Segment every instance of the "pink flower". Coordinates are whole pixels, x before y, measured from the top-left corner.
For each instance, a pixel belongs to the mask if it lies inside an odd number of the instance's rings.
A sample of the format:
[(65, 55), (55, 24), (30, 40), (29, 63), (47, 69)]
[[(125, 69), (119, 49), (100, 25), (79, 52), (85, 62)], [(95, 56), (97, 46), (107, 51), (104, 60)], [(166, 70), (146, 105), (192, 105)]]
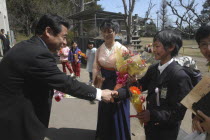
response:
[(59, 102), (62, 98), (63, 100), (64, 95), (65, 94), (59, 91), (55, 90), (54, 90), (54, 97), (57, 102)]
[(133, 60), (132, 59), (128, 59), (127, 61), (128, 65), (129, 63), (133, 63)]
[(124, 86), (127, 80), (128, 76), (128, 74), (123, 74), (119, 72), (115, 72), (117, 73), (117, 84), (122, 84)]

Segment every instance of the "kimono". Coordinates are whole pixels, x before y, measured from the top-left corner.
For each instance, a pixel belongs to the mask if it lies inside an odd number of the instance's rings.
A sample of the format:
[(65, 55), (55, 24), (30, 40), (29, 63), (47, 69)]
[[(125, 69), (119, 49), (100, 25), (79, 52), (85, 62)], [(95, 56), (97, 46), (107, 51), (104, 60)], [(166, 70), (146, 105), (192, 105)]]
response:
[[(96, 140), (129, 140), (131, 139), (130, 132), (130, 103), (128, 97), (118, 103), (111, 103), (99, 102), (98, 113), (98, 118), (96, 134)], [(127, 48), (123, 46), (118, 42), (115, 42), (110, 51), (106, 48), (105, 44), (102, 44), (100, 48), (97, 51), (95, 60), (94, 65), (97, 65), (98, 70), (106, 80), (103, 82), (102, 89), (108, 89), (113, 90), (116, 84), (116, 79), (117, 77), (115, 67), (116, 69), (116, 58), (115, 56), (116, 50), (114, 49), (119, 48), (125, 50), (127, 50)], [(95, 72), (93, 72), (93, 76), (94, 75), (98, 74)]]
[(183, 69), (179, 69), (178, 71), (174, 71), (175, 67), (182, 67), (173, 61), (162, 71), (161, 75), (158, 66), (160, 64), (155, 64), (150, 66), (146, 74), (138, 81), (142, 87), (142, 91), (148, 90), (148, 95), (146, 99), (147, 103), (147, 109), (150, 113), (150, 120), (145, 126), (146, 140), (176, 140), (177, 138), (181, 122), (185, 114), (186, 109), (180, 102), (190, 91), (192, 89), (192, 85), (190, 77), (185, 73)]

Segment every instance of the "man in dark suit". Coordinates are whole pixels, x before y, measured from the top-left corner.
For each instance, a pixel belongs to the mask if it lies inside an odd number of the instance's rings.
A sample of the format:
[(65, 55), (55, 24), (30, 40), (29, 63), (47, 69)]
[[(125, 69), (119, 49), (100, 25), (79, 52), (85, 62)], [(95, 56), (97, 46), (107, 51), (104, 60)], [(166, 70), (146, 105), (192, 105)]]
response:
[(2, 45), (3, 49), (3, 53), (4, 55), (8, 52), (6, 51), (9, 51), (10, 47), (10, 43), (8, 38), (6, 34), (5, 35), (5, 30), (3, 29), (1, 29), (0, 36), (1, 41), (2, 39), (2, 43), (3, 47)]
[(11, 49), (4, 57), (0, 63), (0, 124), (1, 140), (39, 140), (43, 138), (45, 130), (48, 126), (51, 108), (51, 105), (53, 93), (53, 89), (55, 89), (79, 98), (89, 100), (93, 100), (95, 99), (107, 102), (113, 101), (113, 96), (117, 94), (116, 92), (108, 90), (102, 90), (89, 86), (74, 79), (60, 71), (56, 64), (56, 61), (52, 53), (58, 51), (62, 45), (66, 43), (66, 38), (69, 25), (63, 18), (55, 15), (44, 15), (39, 21), (36, 27), (35, 36), (28, 40), (20, 42)]

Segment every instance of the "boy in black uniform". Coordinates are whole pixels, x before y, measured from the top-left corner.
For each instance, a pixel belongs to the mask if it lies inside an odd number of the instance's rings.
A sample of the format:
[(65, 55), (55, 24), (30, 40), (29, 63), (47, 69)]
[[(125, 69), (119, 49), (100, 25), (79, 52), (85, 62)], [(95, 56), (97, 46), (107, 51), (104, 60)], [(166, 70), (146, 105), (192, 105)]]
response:
[(185, 114), (186, 109), (180, 102), (189, 92), (192, 88), (192, 86), (190, 78), (181, 67), (181, 66), (176, 63), (173, 58), (177, 55), (179, 51), (182, 46), (182, 42), (181, 35), (176, 32), (172, 30), (165, 30), (158, 32), (155, 36), (153, 40), (153, 51), (156, 60), (159, 60), (159, 63), (150, 66), (146, 74), (140, 79), (138, 81), (142, 87), (142, 91), (148, 90), (147, 103), (147, 109), (137, 115), (141, 120), (141, 121), (145, 123), (145, 130), (146, 140), (176, 140), (177, 138), (181, 122)]
[[(195, 38), (201, 53), (202, 53), (205, 58), (206, 58), (209, 64), (210, 60), (210, 23), (206, 24), (208, 25), (204, 25), (202, 26), (197, 30)], [(205, 114), (201, 111), (197, 111), (198, 115), (199, 115), (203, 118), (202, 122), (196, 115), (193, 119), (192, 124), (193, 130), (195, 130), (199, 132), (207, 132), (207, 136), (206, 140), (210, 140), (210, 117)]]

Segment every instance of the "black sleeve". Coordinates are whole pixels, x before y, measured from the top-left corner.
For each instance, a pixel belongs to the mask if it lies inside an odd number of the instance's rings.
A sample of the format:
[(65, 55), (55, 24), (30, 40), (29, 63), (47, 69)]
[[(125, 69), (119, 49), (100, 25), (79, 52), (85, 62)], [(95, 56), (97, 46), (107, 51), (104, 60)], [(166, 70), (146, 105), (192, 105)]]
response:
[(123, 100), (130, 97), (130, 94), (128, 90), (127, 86), (125, 86), (117, 90), (119, 94), (119, 98), (115, 100), (116, 102), (120, 100)]
[(151, 121), (164, 122), (169, 122), (173, 123), (173, 122), (182, 120), (184, 117), (186, 110), (186, 108), (180, 103), (183, 98), (189, 93), (192, 88), (192, 84), (190, 79), (188, 75), (182, 70), (181, 70), (177, 72), (177, 74), (170, 80), (172, 80), (170, 88), (169, 87), (168, 92), (170, 92), (170, 97), (168, 97), (168, 100), (166, 105), (163, 106), (165, 107), (161, 107), (157, 109), (153, 109), (149, 110), (150, 112), (150, 117)]
[(55, 60), (53, 56), (49, 53), (45, 52), (46, 53), (41, 53), (34, 58), (31, 59), (34, 59), (30, 62), (32, 63), (28, 69), (27, 70), (27, 75), (32, 79), (36, 79), (36, 81), (39, 81), (50, 88), (55, 89), (79, 98), (90, 100), (94, 100), (96, 97), (96, 90), (94, 87), (86, 85), (85, 83), (80, 82), (75, 79), (74, 79), (60, 71), (55, 62)]
[(148, 90), (148, 87), (151, 80), (151, 76), (153, 76), (154, 68), (156, 66), (153, 65), (149, 67), (145, 75), (140, 79), (138, 79), (138, 82), (141, 87), (142, 87), (142, 91), (144, 91)]
[[(133, 86), (137, 86), (141, 85), (143, 87), (143, 91), (147, 90), (147, 86), (149, 82), (149, 77), (150, 69), (148, 69), (148, 70), (145, 75), (146, 76), (144, 76), (140, 79), (137, 80), (137, 82), (132, 84)], [(130, 87), (128, 86), (124, 86), (124, 87), (117, 90), (119, 94), (119, 100), (123, 100), (130, 97), (131, 95), (128, 89)]]

